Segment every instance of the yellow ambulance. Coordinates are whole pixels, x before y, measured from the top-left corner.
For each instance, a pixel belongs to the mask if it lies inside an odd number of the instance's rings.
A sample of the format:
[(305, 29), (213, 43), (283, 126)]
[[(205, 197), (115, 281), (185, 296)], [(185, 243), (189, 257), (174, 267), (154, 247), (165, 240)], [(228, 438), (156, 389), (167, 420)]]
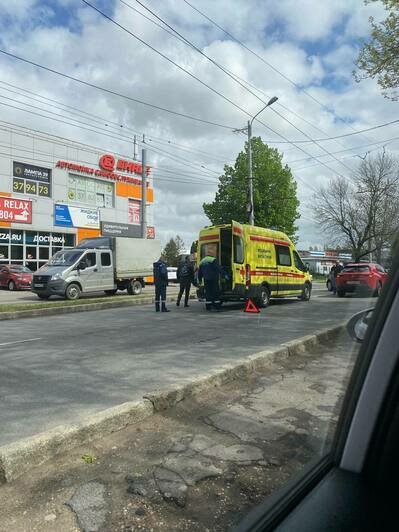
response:
[[(197, 267), (206, 255), (215, 256), (226, 273), (226, 278), (220, 280), (220, 295), (222, 301), (232, 301), (252, 299), (258, 306), (265, 307), (269, 304), (270, 298), (297, 297), (303, 301), (310, 301), (312, 286), (312, 279), (308, 267), (304, 265), (291, 240), (282, 232), (255, 226), (244, 225), (232, 220), (231, 224), (219, 225), (206, 227), (200, 231), (199, 235), (197, 253)], [(197, 292), (199, 299), (204, 299), (203, 287), (199, 287)]]

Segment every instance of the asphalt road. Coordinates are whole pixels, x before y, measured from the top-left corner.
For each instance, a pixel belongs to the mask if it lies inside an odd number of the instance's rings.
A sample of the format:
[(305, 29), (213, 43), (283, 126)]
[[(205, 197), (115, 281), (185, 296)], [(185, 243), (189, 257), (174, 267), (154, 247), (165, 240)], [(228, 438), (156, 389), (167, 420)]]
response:
[(173, 312), (156, 314), (152, 305), (2, 322), (0, 338), (0, 399), (2, 407), (0, 411), (0, 445), (64, 424), (76, 422), (88, 415), (123, 402), (140, 399), (146, 393), (178, 383), (183, 383), (245, 356), (336, 324), (360, 310), (373, 305), (371, 299), (358, 297), (336, 298), (322, 289), (318, 289), (309, 303), (292, 300), (276, 301), (259, 315), (242, 313), (242, 305), (226, 305), (221, 313), (206, 313), (202, 303), (193, 301), (189, 309), (171, 307)]

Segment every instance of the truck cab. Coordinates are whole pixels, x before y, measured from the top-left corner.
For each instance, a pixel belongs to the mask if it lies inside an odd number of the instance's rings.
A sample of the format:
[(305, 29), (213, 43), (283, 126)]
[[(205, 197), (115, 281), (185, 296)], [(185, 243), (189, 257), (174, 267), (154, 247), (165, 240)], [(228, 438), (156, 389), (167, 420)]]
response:
[(68, 299), (78, 299), (82, 293), (101, 291), (110, 292), (116, 292), (116, 288), (114, 280), (114, 269), (112, 251), (109, 249), (89, 249), (76, 248), (58, 251), (49, 261), (46, 265), (39, 269), (33, 276), (32, 291), (37, 294), (40, 299), (47, 299), (52, 295), (64, 296)]

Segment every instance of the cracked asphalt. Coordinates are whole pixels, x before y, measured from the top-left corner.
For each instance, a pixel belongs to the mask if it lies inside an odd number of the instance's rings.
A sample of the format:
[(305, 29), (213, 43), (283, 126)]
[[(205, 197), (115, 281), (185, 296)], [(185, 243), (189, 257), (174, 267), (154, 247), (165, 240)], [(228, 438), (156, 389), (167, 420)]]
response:
[(345, 388), (359, 347), (343, 332), (332, 345), (319, 345), (310, 352), (279, 361), (263, 372), (209, 391), (203, 395), (184, 400), (175, 407), (91, 444), (74, 449), (12, 483), (0, 487), (0, 530), (18, 532), (88, 531), (109, 532), (201, 530), (206, 531), (225, 531), (240, 520), (249, 510), (282, 485), (311, 459), (327, 451), (335, 429)]

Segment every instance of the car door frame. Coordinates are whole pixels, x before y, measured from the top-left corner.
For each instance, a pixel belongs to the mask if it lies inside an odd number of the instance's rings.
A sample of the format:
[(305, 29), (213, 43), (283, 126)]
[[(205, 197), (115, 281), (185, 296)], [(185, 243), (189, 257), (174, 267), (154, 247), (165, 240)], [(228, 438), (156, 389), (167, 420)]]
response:
[[(113, 260), (113, 255), (111, 250), (98, 250), (98, 268), (101, 273), (102, 289), (105, 290), (111, 290), (115, 288), (115, 280)], [(104, 253), (110, 256), (110, 265), (106, 266), (102, 264), (102, 257)]]
[[(333, 444), (330, 451), (321, 457), (316, 457), (285, 485), (252, 510), (233, 530), (237, 532), (254, 532), (278, 530), (290, 532), (324, 530), (336, 530), (332, 525), (345, 507), (341, 504), (352, 496), (353, 504), (343, 517), (343, 530), (367, 530), (367, 528), (344, 528), (350, 520), (364, 518), (361, 511), (368, 512), (370, 484), (376, 483), (382, 472), (379, 467), (390, 429), (394, 426), (396, 440), (399, 436), (399, 416), (395, 419), (392, 404), (397, 408), (399, 393), (399, 329), (397, 325), (399, 310), (399, 252), (390, 276), (377, 303), (364, 340), (359, 351), (346, 392)], [(344, 483), (334, 489), (337, 474), (346, 479)], [(396, 467), (399, 471), (399, 460), (395, 446), (392, 454), (396, 460)], [(328, 485), (333, 486), (328, 498)], [(389, 460), (385, 470), (390, 468)]]
[(83, 269), (78, 269), (80, 282), (82, 287), (82, 292), (85, 293), (98, 291), (102, 291), (101, 280), (101, 275), (98, 269), (98, 250), (89, 250), (80, 258), (79, 262), (86, 259), (89, 254), (94, 254), (96, 258), (96, 264), (92, 266), (89, 266)]
[[(283, 245), (282, 243), (275, 243), (276, 262), (277, 270), (277, 296), (288, 296), (295, 295), (299, 296), (302, 292), (302, 288), (297, 287), (297, 283), (295, 282), (296, 276), (296, 271), (294, 259), (291, 247), (287, 241), (287, 245)], [(280, 264), (279, 257), (279, 248), (288, 249), (289, 254), (290, 258), (290, 265), (284, 265)]]

